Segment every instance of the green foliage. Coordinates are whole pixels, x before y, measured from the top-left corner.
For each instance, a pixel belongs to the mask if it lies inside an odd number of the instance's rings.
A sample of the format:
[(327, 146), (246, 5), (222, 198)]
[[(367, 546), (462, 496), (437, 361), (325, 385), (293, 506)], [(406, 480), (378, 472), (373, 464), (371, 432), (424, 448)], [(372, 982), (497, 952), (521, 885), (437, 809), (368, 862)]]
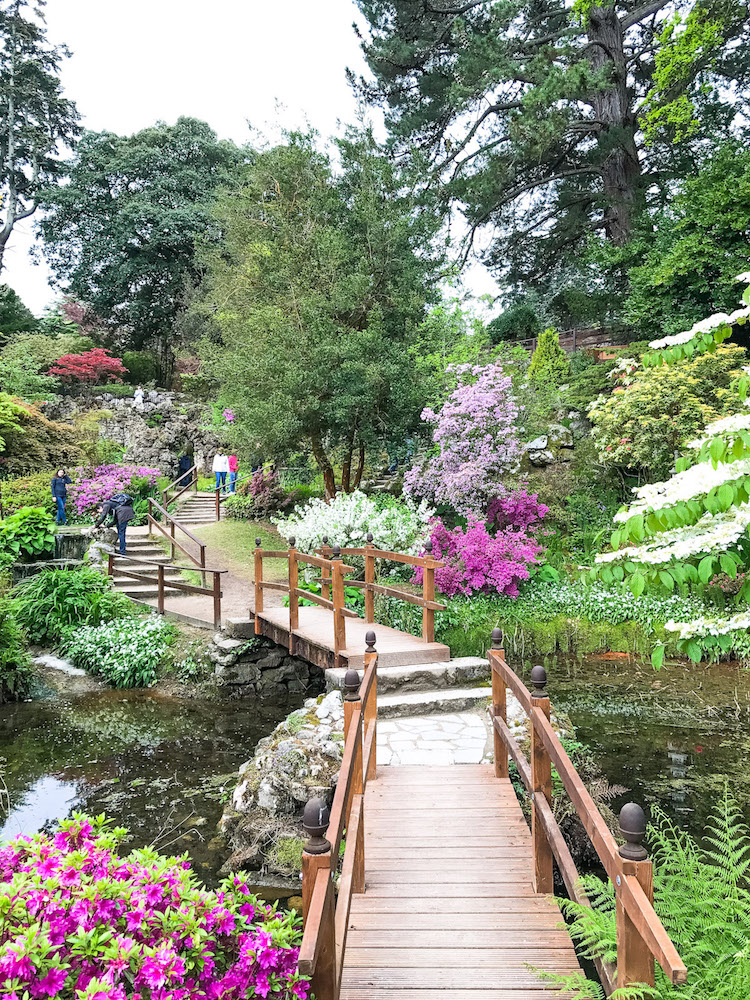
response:
[(48, 420), (39, 407), (26, 403), (13, 403), (16, 424), (3, 426), (3, 408), (9, 398), (0, 394), (0, 436), (5, 438), (5, 447), (0, 446), (0, 467), (9, 472), (20, 473), (48, 467), (73, 467), (82, 462), (85, 457), (75, 430), (70, 424)]
[(742, 409), (741, 402), (731, 386), (742, 373), (741, 366), (746, 360), (745, 350), (738, 347), (722, 347), (712, 353), (699, 354), (689, 360), (682, 360), (672, 365), (640, 369), (635, 372), (632, 383), (592, 408), (589, 414), (594, 426), (593, 436), (601, 462), (645, 470), (649, 477), (658, 479), (668, 475), (673, 466), (675, 452), (711, 421)]
[(47, 471), (36, 472), (20, 477), (4, 479), (0, 481), (0, 493), (5, 514), (12, 514), (24, 507), (32, 507), (41, 508), (51, 513), (55, 510), (54, 500), (51, 494), (50, 482), (56, 471), (51, 468)]
[(520, 303), (509, 308), (488, 323), (487, 330), (491, 343), (495, 344), (510, 340), (527, 340), (535, 337), (540, 333), (541, 323), (534, 309), (526, 303)]
[(10, 396), (5, 393), (0, 393), (0, 461), (4, 461), (4, 456), (8, 446), (5, 436), (24, 433), (20, 423), (25, 416), (23, 407)]
[[(162, 122), (126, 137), (107, 132), (86, 132), (76, 150), (66, 186), (50, 191), (45, 202), (45, 214), (40, 224), (45, 255), (54, 274), (75, 297), (88, 304), (107, 326), (120, 331), (134, 349), (168, 344), (173, 325), (184, 300), (187, 287), (198, 279), (194, 242), (198, 238), (208, 244), (219, 235), (209, 210), (218, 186), (228, 183), (244, 154), (230, 142), (220, 141), (205, 122), (181, 116), (173, 126)], [(134, 240), (134, 234), (146, 234)]]
[(26, 561), (48, 554), (52, 554), (54, 550), (54, 520), (47, 510), (26, 506), (0, 520), (0, 565), (20, 561)]
[(4, 343), (10, 338), (19, 333), (33, 331), (37, 326), (37, 320), (14, 290), (6, 284), (1, 284), (0, 289), (0, 344)]
[(125, 351), (122, 358), (123, 364), (128, 370), (125, 380), (132, 385), (138, 385), (158, 381), (160, 374), (160, 367), (158, 359), (154, 353), (149, 351)]
[(100, 676), (117, 688), (147, 687), (155, 682), (159, 669), (175, 636), (175, 626), (162, 616), (153, 616), (145, 620), (134, 618), (97, 625), (90, 625), (70, 631), (63, 638), (62, 649), (73, 662), (93, 674)]
[[(328, 158), (317, 150), (311, 137), (291, 135), (288, 144), (260, 154), (248, 169), (243, 185), (220, 196), (215, 213), (225, 237), (220, 248), (209, 247), (204, 255), (207, 274), (201, 307), (220, 333), (221, 345), (205, 344), (205, 373), (220, 380), (222, 401), (236, 413), (231, 433), (247, 454), (311, 453), (326, 478), (326, 492), (351, 488), (360, 449), (379, 444), (384, 434), (395, 436), (416, 424), (423, 400), (409, 357), (431, 288), (437, 279), (437, 261), (432, 249), (438, 220), (416, 213), (390, 160), (379, 152), (369, 132), (339, 141), (342, 175), (334, 176)], [(341, 484), (335, 482), (334, 457), (340, 456)]]
[(537, 346), (532, 356), (528, 371), (529, 380), (539, 386), (558, 386), (566, 380), (570, 373), (570, 365), (566, 354), (559, 345), (559, 334), (552, 328), (547, 328), (539, 336)]
[(302, 854), (305, 842), (302, 838), (294, 837), (279, 837), (267, 855), (267, 861), (272, 870), (287, 875), (296, 875), (300, 873), (302, 868)]
[(8, 362), (29, 362), (36, 366), (37, 370), (45, 371), (59, 358), (67, 354), (80, 354), (95, 347), (92, 338), (81, 336), (76, 332), (60, 333), (46, 333), (41, 331), (20, 334), (12, 338), (2, 350), (2, 358)]
[(7, 598), (0, 596), (0, 703), (24, 699), (29, 695), (33, 676), (30, 659), (26, 651), (26, 638), (15, 616), (12, 604)]
[(19, 583), (12, 594), (19, 624), (24, 628), (32, 642), (42, 644), (56, 644), (69, 629), (84, 625), (96, 625), (132, 615), (134, 606), (125, 596), (112, 589), (109, 578), (87, 567), (78, 569), (47, 569)]
[(592, 354), (582, 351), (577, 351), (570, 357), (570, 376), (568, 380), (568, 389), (565, 395), (566, 402), (572, 407), (584, 413), (587, 411), (589, 405), (601, 395), (609, 395), (615, 386), (609, 374), (616, 362), (612, 361), (599, 362)]
[(0, 356), (0, 392), (29, 401), (45, 400), (54, 395), (58, 387), (58, 383), (55, 378), (40, 373), (38, 364), (28, 357), (15, 359)]
[(110, 383), (91, 387), (90, 393), (94, 396), (101, 395), (107, 393), (116, 398), (132, 398), (134, 393), (134, 389), (133, 385), (125, 384)]
[[(677, 827), (659, 808), (653, 808), (653, 820), (648, 832), (654, 866), (654, 906), (689, 973), (687, 986), (672, 987), (657, 965), (656, 989), (645, 994), (650, 1000), (735, 1000), (750, 995), (750, 957), (746, 946), (750, 935), (750, 836), (739, 809), (726, 790), (713, 813), (701, 843)], [(574, 920), (569, 930), (587, 957), (599, 956), (612, 961), (616, 956), (616, 937), (613, 887), (592, 876), (580, 879), (594, 909), (564, 899), (560, 904), (567, 917)], [(635, 989), (623, 992), (623, 1000), (635, 1000), (644, 993)], [(603, 1000), (604, 994), (592, 983), (592, 992), (578, 994)], [(566, 988), (569, 982), (561, 978), (557, 981)], [(574, 985), (580, 986), (580, 976)]]

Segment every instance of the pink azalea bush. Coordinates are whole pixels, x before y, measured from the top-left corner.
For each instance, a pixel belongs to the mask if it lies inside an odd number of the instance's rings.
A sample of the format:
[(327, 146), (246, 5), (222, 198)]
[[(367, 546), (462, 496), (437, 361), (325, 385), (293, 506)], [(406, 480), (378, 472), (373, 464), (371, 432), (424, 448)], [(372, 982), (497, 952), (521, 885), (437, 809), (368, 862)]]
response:
[(498, 364), (479, 366), (464, 364), (448, 367), (458, 376), (458, 385), (438, 412), (426, 407), (421, 418), (434, 426), (433, 441), (438, 450), (422, 468), (412, 467), (404, 477), (404, 494), (425, 498), (433, 504), (445, 504), (465, 516), (485, 510), (488, 502), (495, 493), (504, 473), (517, 465), (522, 450), (515, 427), (519, 409), (512, 395), (512, 381)]
[(107, 500), (115, 494), (124, 492), (132, 494), (131, 481), (135, 479), (141, 480), (138, 491), (155, 487), (160, 475), (160, 470), (146, 466), (110, 464), (94, 468), (82, 467), (72, 470), (70, 475), (73, 482), (68, 488), (68, 497), (76, 513), (81, 516), (93, 513), (97, 505)]
[(103, 816), (93, 820), (77, 814), (62, 823), (56, 835), (21, 836), (0, 849), (3, 918), (0, 927), (0, 975), (5, 1000), (56, 997), (84, 1000), (239, 1000), (248, 996), (279, 1000), (307, 999), (310, 985), (296, 972), (300, 934), (295, 914), (283, 914), (251, 895), (240, 874), (224, 880), (217, 891), (206, 890), (195, 878), (186, 859), (166, 858), (148, 847), (119, 858), (116, 849), (128, 831), (108, 828)]
[(500, 530), (511, 527), (525, 530), (533, 527), (537, 527), (550, 508), (539, 501), (538, 494), (528, 492), (524, 487), (511, 491), (504, 491), (490, 500), (487, 511), (487, 521), (490, 527)]
[[(539, 563), (544, 546), (525, 531), (509, 528), (492, 535), (481, 517), (471, 515), (468, 519), (468, 526), (449, 529), (439, 518), (433, 522), (431, 536), (434, 557), (446, 563), (444, 568), (436, 570), (435, 577), (438, 590), (449, 597), (459, 593), (469, 596), (476, 593), (501, 594), (512, 597), (518, 597), (520, 583), (530, 577), (529, 567)], [(422, 584), (423, 572), (419, 567), (415, 572), (414, 583)]]

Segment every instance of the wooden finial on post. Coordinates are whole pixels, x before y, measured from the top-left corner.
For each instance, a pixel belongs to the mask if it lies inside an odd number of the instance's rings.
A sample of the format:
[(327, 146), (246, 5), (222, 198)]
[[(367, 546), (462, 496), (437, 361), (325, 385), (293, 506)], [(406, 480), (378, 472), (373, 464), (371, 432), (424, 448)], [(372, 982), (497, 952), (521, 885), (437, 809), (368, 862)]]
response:
[[(313, 798), (306, 804), (303, 816), (303, 828), (308, 837), (302, 856), (303, 925), (307, 924), (314, 890), (319, 878), (325, 878), (325, 896), (322, 908), (319, 912), (319, 924), (311, 929), (320, 942), (319, 946), (310, 950), (317, 951), (318, 957), (314, 967), (303, 971), (311, 975), (311, 985), (316, 995), (324, 1000), (337, 998), (339, 986), (336, 957), (335, 914), (334, 892), (331, 876), (331, 845), (325, 836), (329, 822), (330, 814), (327, 802), (322, 798)], [(303, 951), (307, 940), (303, 935)], [(300, 954), (300, 968), (304, 964)]]
[(365, 735), (373, 731), (366, 772), (366, 781), (375, 780), (377, 776), (377, 666), (376, 635), (372, 629), (366, 633), (365, 639), (366, 643), (366, 649), (364, 657), (365, 670), (374, 669), (374, 675), (367, 699), (363, 707), (364, 717)]
[(371, 630), (366, 633), (365, 639), (366, 643), (366, 654), (375, 654), (376, 636), (374, 631)]
[(638, 927), (630, 918), (622, 901), (623, 882), (630, 877), (637, 880), (650, 903), (653, 904), (653, 867), (643, 843), (646, 833), (646, 818), (643, 810), (638, 804), (630, 802), (624, 805), (619, 814), (620, 830), (626, 842), (618, 850), (622, 870), (615, 880), (617, 944), (617, 988), (624, 989), (636, 983), (642, 983), (653, 987), (655, 983), (655, 960)]
[(258, 616), (263, 610), (263, 590), (262, 586), (263, 578), (263, 559), (261, 547), (262, 539), (256, 536), (255, 540), (254, 563), (254, 591), (255, 633), (260, 635), (260, 628)]
[[(550, 716), (550, 701), (546, 691), (547, 673), (542, 665), (535, 665), (531, 672), (531, 681), (534, 689), (531, 694), (531, 763), (533, 799), (544, 796), (551, 808), (552, 799), (551, 760), (536, 728), (534, 716), (537, 709), (549, 720)], [(553, 854), (542, 823), (539, 818), (536, 802), (532, 811), (532, 838), (534, 853), (534, 879), (535, 891), (539, 893), (552, 893), (554, 888), (553, 879)]]
[[(331, 600), (331, 595), (330, 583), (331, 571), (330, 567), (326, 561), (321, 569), (321, 597), (326, 600)], [(327, 535), (322, 535), (321, 557), (325, 560), (330, 556), (329, 539)]]
[(501, 647), (503, 633), (499, 627), (492, 630), (492, 639), (489, 657), (491, 673), (492, 693), (494, 768), (496, 778), (508, 779), (509, 775), (509, 764), (507, 748), (501, 734), (494, 724), (494, 719), (499, 719), (507, 726), (507, 694), (505, 681), (500, 672), (499, 661), (504, 662), (504, 652)]
[(353, 669), (346, 670), (344, 681), (344, 693), (343, 698), (345, 702), (350, 702), (359, 700), (360, 677), (357, 671)]

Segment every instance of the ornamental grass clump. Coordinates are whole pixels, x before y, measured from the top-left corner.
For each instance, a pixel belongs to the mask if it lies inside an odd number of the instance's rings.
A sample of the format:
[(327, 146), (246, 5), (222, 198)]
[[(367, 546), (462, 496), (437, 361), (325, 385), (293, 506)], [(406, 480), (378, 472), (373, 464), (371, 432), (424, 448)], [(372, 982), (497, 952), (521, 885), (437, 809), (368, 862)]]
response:
[(106, 625), (84, 627), (67, 634), (62, 643), (62, 649), (75, 665), (82, 667), (92, 674), (100, 676), (117, 688), (147, 687), (156, 681), (159, 668), (175, 636), (175, 627), (163, 617), (154, 616), (145, 620), (136, 618), (120, 621), (114, 621)]
[(281, 913), (251, 894), (242, 874), (224, 879), (215, 891), (206, 889), (192, 873), (187, 857), (166, 857), (147, 847), (120, 858), (117, 852), (128, 831), (111, 827), (102, 815), (94, 820), (77, 814), (61, 822), (58, 834), (21, 836), (0, 849), (0, 886), (3, 920), (0, 930), (0, 974), (6, 998), (59, 998), (83, 1000), (239, 1000), (248, 996), (275, 1000), (306, 1000), (310, 984), (296, 972), (301, 932), (295, 912)]

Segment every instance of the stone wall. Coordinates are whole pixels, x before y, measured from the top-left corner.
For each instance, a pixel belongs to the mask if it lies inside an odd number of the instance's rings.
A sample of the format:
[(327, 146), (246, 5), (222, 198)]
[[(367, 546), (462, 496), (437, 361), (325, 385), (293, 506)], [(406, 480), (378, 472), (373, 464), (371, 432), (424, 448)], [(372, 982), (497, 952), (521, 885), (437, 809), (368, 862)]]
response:
[(219, 685), (227, 689), (227, 693), (233, 697), (281, 698), (307, 693), (318, 693), (323, 690), (325, 684), (323, 671), (301, 658), (289, 655), (287, 650), (262, 637), (244, 639), (227, 637), (221, 633), (216, 633), (207, 651), (208, 658), (215, 664), (214, 675)]

